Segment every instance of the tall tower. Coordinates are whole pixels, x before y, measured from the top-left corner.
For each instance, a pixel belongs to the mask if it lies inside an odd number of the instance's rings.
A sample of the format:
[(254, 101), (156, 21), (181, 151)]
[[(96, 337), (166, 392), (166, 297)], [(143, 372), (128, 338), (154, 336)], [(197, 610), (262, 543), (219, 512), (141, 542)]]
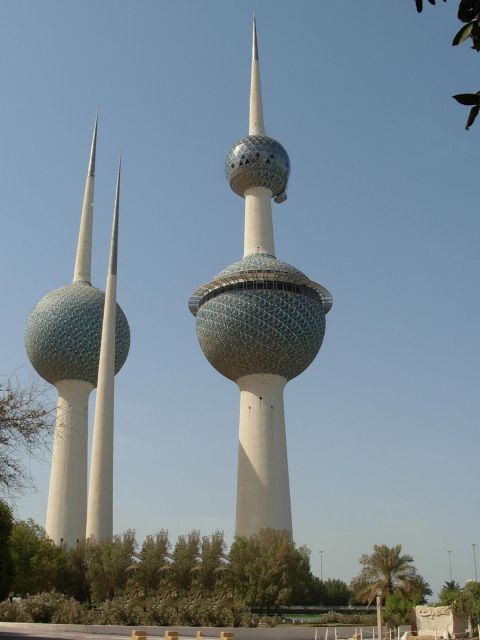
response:
[(111, 538), (113, 533), (113, 446), (114, 424), (114, 386), (115, 364), (116, 296), (118, 241), (118, 229), (121, 165), (120, 161), (118, 171), (114, 208), (111, 243), (107, 278), (101, 342), (93, 438), (87, 513), (86, 538), (92, 537), (99, 541)]
[(267, 527), (292, 532), (292, 526), (283, 398), (283, 391), (287, 382), (304, 371), (314, 359), (322, 343), (325, 330), (325, 316), (332, 306), (332, 297), (324, 287), (312, 281), (298, 269), (275, 257), (272, 217), (272, 197), (277, 204), (285, 201), (290, 166), (287, 152), (277, 141), (265, 134), (261, 90), (255, 18), (253, 33), (249, 129), (249, 135), (236, 141), (228, 153), (225, 166), (226, 176), (233, 191), (245, 200), (244, 258), (223, 269), (212, 281), (196, 290), (189, 300), (190, 311), (196, 316), (197, 334), (204, 355), (219, 372), (236, 383), (240, 390), (240, 416), (236, 518), (236, 534), (250, 536)]
[[(80, 540), (85, 538), (86, 524), (87, 496), (88, 398), (97, 381), (105, 294), (91, 285), (91, 265), (94, 185), (97, 127), (96, 120), (86, 181), (73, 283), (51, 291), (36, 305), (27, 320), (25, 332), (25, 344), (28, 356), (38, 374), (57, 388), (58, 395), (46, 523), (46, 532), (55, 543), (73, 546)], [(128, 322), (121, 308), (117, 304), (116, 321), (116, 349), (115, 372), (120, 371), (129, 352), (130, 336)]]

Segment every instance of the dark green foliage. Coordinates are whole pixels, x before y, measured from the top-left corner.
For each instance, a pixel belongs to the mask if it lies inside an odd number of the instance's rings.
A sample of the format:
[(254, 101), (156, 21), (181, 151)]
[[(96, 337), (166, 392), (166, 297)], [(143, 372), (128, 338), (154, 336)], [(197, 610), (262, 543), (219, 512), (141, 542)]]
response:
[(10, 591), (13, 578), (13, 564), (10, 551), (10, 537), (13, 525), (13, 520), (11, 510), (7, 504), (0, 500), (0, 600), (5, 599)]
[(409, 624), (411, 619), (411, 613), (413, 608), (419, 604), (421, 604), (422, 597), (418, 594), (414, 594), (409, 599), (398, 592), (393, 592), (387, 596), (382, 613), (383, 620), (388, 624), (386, 625), (397, 627), (402, 624)]
[(201, 593), (212, 592), (225, 581), (227, 569), (226, 562), (226, 547), (224, 539), (223, 532), (218, 531), (210, 536), (202, 536), (199, 561), (197, 568), (196, 566), (194, 583)]
[(431, 593), (430, 587), (417, 572), (413, 564), (413, 557), (407, 554), (401, 555), (402, 548), (400, 544), (390, 548), (385, 545), (374, 545), (374, 550), (372, 554), (363, 554), (359, 561), (362, 566), (360, 574), (352, 580), (350, 587), (357, 599), (369, 604), (374, 600), (378, 592), (381, 592), (383, 601), (390, 594), (396, 592), (407, 598), (411, 598), (417, 594), (423, 598)]
[(181, 535), (178, 539), (173, 551), (172, 557), (172, 561), (167, 574), (167, 580), (171, 588), (172, 592), (179, 596), (185, 594), (191, 590), (195, 572), (199, 565), (200, 541), (200, 535), (198, 531), (192, 531), (185, 536)]
[(467, 131), (471, 127), (477, 117), (480, 110), (480, 106), (475, 106), (470, 110), (469, 114), (465, 128)]
[(87, 553), (85, 542), (81, 542), (74, 548), (66, 550), (66, 574), (64, 582), (64, 592), (78, 601), (85, 602), (90, 600), (90, 590), (87, 578)]
[(10, 549), (14, 570), (14, 577), (11, 590), (17, 595), (24, 596), (54, 589), (63, 590), (65, 582), (67, 563), (66, 554), (64, 549), (55, 545), (47, 536), (45, 531), (31, 519), (14, 523), (10, 539)]
[(452, 45), (455, 46), (463, 43), (471, 34), (474, 23), (473, 21), (462, 27), (457, 33), (452, 41)]
[(250, 607), (258, 608), (261, 612), (275, 610), (282, 605), (287, 605), (305, 601), (310, 586), (311, 578), (308, 549), (301, 547), (297, 549), (287, 532), (265, 529), (250, 538), (236, 536), (230, 552), (229, 580), (235, 594)]
[(329, 579), (323, 582), (323, 588), (324, 588), (322, 604), (326, 606), (345, 606), (349, 604), (351, 593), (346, 583), (338, 579)]
[[(423, 0), (415, 0), (416, 6), (418, 12), (421, 13), (423, 9)], [(428, 0), (429, 3), (433, 5), (435, 5), (435, 0)], [(446, 2), (446, 0), (443, 1)]]
[(453, 96), (454, 99), (462, 105), (471, 106), (473, 105), (478, 106), (480, 105), (480, 92), (473, 94), (468, 93), (466, 94), (458, 94)]
[(307, 598), (304, 604), (319, 606), (347, 606), (350, 602), (352, 594), (346, 583), (338, 579), (329, 579), (322, 582), (317, 576), (312, 576), (310, 580)]
[(454, 604), (459, 598), (461, 593), (461, 589), (459, 584), (455, 580), (445, 582), (439, 594), (439, 600), (441, 605), (446, 606)]
[[(43, 529), (31, 521), (14, 523), (10, 539), (14, 573), (13, 588), (16, 594), (24, 596), (20, 602), (0, 601), (0, 620), (93, 624), (130, 624), (216, 626), (255, 626), (258, 622), (258, 611), (266, 625), (275, 625), (278, 621), (276, 614), (281, 606), (314, 604), (332, 607), (346, 605), (352, 596), (346, 584), (340, 580), (330, 579), (322, 582), (311, 574), (308, 548), (295, 546), (288, 533), (267, 529), (250, 538), (236, 537), (228, 555), (222, 532), (203, 537), (196, 531), (179, 537), (172, 551), (167, 530), (147, 537), (138, 552), (134, 531), (129, 531), (108, 541), (97, 543), (91, 539), (73, 549), (58, 547), (48, 539)], [(400, 555), (401, 546), (390, 549), (377, 546), (375, 552), (385, 550), (395, 566), (403, 567), (399, 587), (402, 597), (413, 601), (413, 594), (428, 593), (428, 586), (415, 571), (408, 572), (409, 581), (405, 580), (405, 564), (410, 565), (411, 557)], [(322, 616), (322, 621), (356, 624), (373, 624), (371, 615), (344, 616), (331, 613)]]
[(463, 22), (469, 22), (477, 18), (480, 11), (480, 4), (479, 0), (460, 0), (459, 7), (457, 15), (459, 20)]
[[(480, 0), (460, 0), (457, 16), (460, 21), (465, 23), (453, 38), (452, 45), (457, 46), (469, 39), (472, 41), (472, 49), (478, 52), (480, 51)], [(467, 131), (473, 125), (480, 111), (480, 92), (475, 93), (467, 93), (454, 95), (453, 98), (462, 105), (471, 106), (465, 128)], [(423, 0), (416, 0), (417, 11), (421, 12), (423, 8)], [(429, 0), (430, 4), (435, 4), (435, 0)]]
[(86, 578), (89, 588), (92, 602), (97, 603), (102, 602), (124, 592), (128, 583), (132, 581), (137, 566), (136, 561), (136, 544), (135, 534), (132, 530), (128, 530), (122, 535), (115, 535), (111, 541), (103, 541), (97, 544), (92, 538), (86, 542)]
[(469, 617), (472, 628), (476, 628), (480, 622), (480, 583), (472, 580), (467, 582), (463, 589), (459, 593), (453, 604), (453, 608), (455, 612), (463, 614)]
[(170, 543), (168, 537), (168, 531), (162, 530), (156, 534), (147, 536), (138, 555), (138, 562), (134, 576), (134, 581), (137, 587), (141, 589), (145, 594), (155, 593), (159, 588), (162, 580), (162, 576), (169, 567), (170, 552)]

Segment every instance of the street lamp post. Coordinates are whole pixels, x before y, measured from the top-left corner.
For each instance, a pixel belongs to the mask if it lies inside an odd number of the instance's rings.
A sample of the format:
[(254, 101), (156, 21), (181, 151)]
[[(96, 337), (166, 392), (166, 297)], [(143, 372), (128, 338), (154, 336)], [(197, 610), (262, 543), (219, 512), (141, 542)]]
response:
[(475, 580), (477, 582), (478, 582), (477, 573), (476, 554), (476, 545), (474, 542), (472, 545), (474, 562)]
[(448, 550), (449, 561), (450, 579), (451, 583), (453, 581), (452, 574), (451, 554), (453, 552), (450, 550)]
[(323, 550), (321, 550), (319, 551), (320, 555), (320, 579), (323, 583)]

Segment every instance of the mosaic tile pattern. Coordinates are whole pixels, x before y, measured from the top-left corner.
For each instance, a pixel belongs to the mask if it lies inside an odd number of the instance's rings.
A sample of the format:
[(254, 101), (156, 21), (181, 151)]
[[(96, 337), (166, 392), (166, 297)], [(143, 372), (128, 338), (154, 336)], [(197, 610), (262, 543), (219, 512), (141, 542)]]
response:
[(223, 375), (235, 381), (244, 375), (256, 373), (269, 373), (282, 376), (289, 380), (297, 376), (308, 367), (320, 349), (325, 331), (325, 315), (321, 299), (315, 299), (297, 293), (259, 289), (247, 291), (243, 290), (222, 293), (201, 305), (197, 314), (197, 335), (203, 352), (211, 364)]
[(251, 271), (277, 271), (285, 273), (289, 273), (307, 278), (300, 270), (286, 262), (279, 260), (273, 255), (261, 253), (247, 255), (239, 261), (233, 263), (222, 270), (215, 277), (217, 278), (232, 274)]
[(289, 157), (282, 145), (272, 138), (262, 135), (250, 135), (242, 138), (233, 144), (228, 153), (225, 163), (226, 176), (233, 191), (243, 198), (246, 189), (257, 186), (261, 186), (270, 189), (275, 197), (281, 196), (286, 190), (290, 169)]
[[(25, 344), (28, 356), (33, 366), (42, 378), (53, 384), (60, 380), (71, 379), (87, 381), (96, 386), (97, 382), (99, 357), (105, 293), (89, 284), (79, 282), (55, 290), (47, 294), (35, 307), (27, 320), (25, 332)], [(130, 343), (130, 331), (128, 322), (121, 308), (117, 304), (116, 327), (116, 351), (115, 374), (121, 369), (128, 355)]]
[(251, 254), (228, 266), (217, 274), (210, 282), (203, 285), (195, 290), (190, 297), (188, 303), (189, 309), (195, 317), (202, 304), (216, 295), (233, 288), (244, 289), (276, 289), (287, 290), (312, 297), (320, 297), (326, 315), (332, 307), (332, 296), (325, 287), (311, 280), (297, 268), (268, 254)]

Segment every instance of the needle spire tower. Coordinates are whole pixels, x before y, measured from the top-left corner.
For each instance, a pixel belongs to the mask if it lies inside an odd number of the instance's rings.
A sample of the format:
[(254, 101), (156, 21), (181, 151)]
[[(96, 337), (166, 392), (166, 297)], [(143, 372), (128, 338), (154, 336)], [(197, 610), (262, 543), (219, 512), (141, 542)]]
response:
[(288, 381), (302, 373), (313, 361), (323, 341), (325, 329), (325, 316), (332, 306), (332, 298), (324, 287), (311, 280), (297, 268), (275, 257), (272, 216), (272, 202), (281, 203), (285, 201), (290, 164), (287, 152), (280, 143), (265, 134), (261, 89), (256, 22), (254, 17), (253, 26), (249, 133), (235, 142), (229, 150), (225, 165), (226, 176), (232, 190), (245, 200), (244, 257), (220, 271), (213, 280), (199, 288), (190, 296), (189, 307), (196, 320), (198, 339), (204, 355), (219, 372), (236, 383), (240, 391), (240, 408), (236, 516), (236, 534), (250, 536), (265, 528), (287, 531), (291, 536), (292, 525), (283, 396), (283, 390)]

